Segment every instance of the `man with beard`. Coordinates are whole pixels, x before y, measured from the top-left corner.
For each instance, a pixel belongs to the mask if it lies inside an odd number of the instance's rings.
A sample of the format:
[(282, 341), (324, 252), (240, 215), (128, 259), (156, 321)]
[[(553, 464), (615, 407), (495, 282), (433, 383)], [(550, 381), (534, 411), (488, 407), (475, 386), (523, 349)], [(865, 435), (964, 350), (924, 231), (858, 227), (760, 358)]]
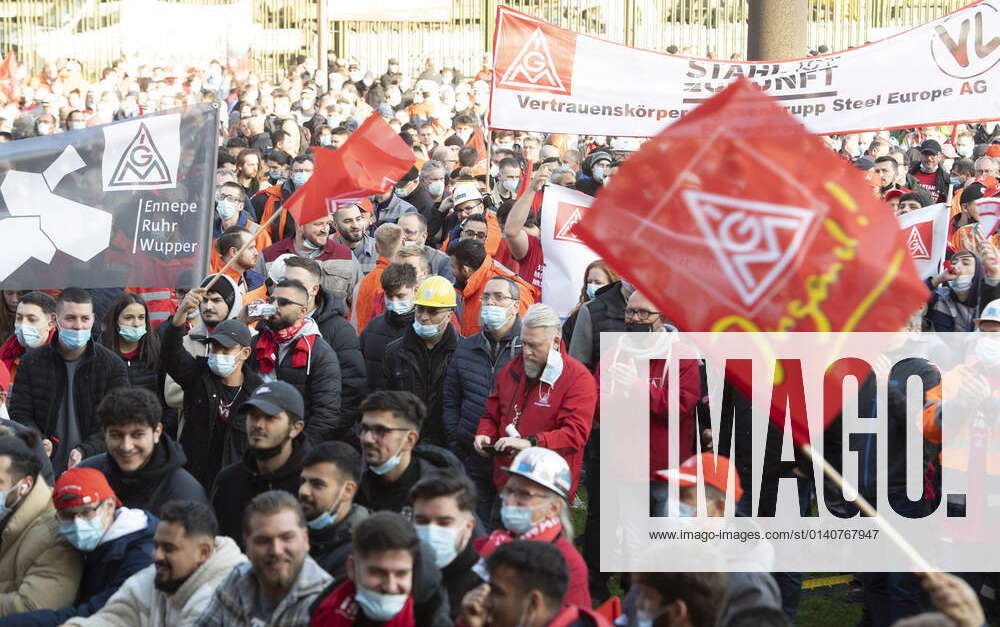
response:
[(555, 451), (565, 458), (572, 475), (571, 487), (568, 492), (568, 502), (572, 502), (578, 482), (583, 459), (583, 450), (591, 429), (597, 398), (597, 390), (594, 379), (585, 366), (565, 353), (561, 340), (561, 322), (557, 312), (549, 305), (537, 304), (531, 306), (523, 317), (521, 334), (522, 352), (497, 374), (494, 390), (488, 399), (474, 441), (475, 452), (485, 457), (495, 452), (493, 477), (498, 492), (506, 485), (508, 477), (504, 469), (509, 466), (517, 453), (530, 447), (544, 447)]
[(348, 433), (351, 425), (341, 417), (341, 370), (336, 354), (320, 333), (315, 320), (306, 316), (308, 309), (308, 291), (301, 282), (285, 279), (274, 287), (270, 300), (277, 310), (259, 325), (260, 332), (254, 339), (251, 354), (252, 365), (261, 375), (265, 383), (279, 380), (292, 384), (305, 401), (305, 413), (298, 413), (299, 417), (306, 420), (306, 436), (315, 442), (344, 438)]
[(218, 584), (238, 565), (247, 562), (233, 539), (218, 535), (216, 518), (208, 505), (192, 501), (175, 500), (164, 505), (154, 537), (153, 564), (131, 576), (97, 613), (87, 618), (74, 618), (65, 624), (80, 627), (116, 627), (120, 625), (143, 625), (149, 627), (186, 627), (194, 624), (210, 601)]
[(284, 255), (289, 254), (309, 258), (318, 262), (323, 272), (322, 286), (350, 303), (356, 287), (363, 277), (361, 269), (351, 250), (330, 237), (332, 219), (328, 215), (307, 224), (297, 226), (294, 236), (286, 238), (264, 249), (263, 256), (268, 274), (273, 275), (272, 267)]
[[(374, 269), (378, 258), (378, 254), (375, 244), (375, 239), (367, 233), (368, 215), (358, 203), (338, 208), (333, 215), (334, 225), (338, 235), (333, 240), (351, 249), (355, 258), (361, 267), (361, 271), (366, 275)], [(370, 202), (366, 201), (368, 205), (371, 210)]]
[(250, 562), (237, 565), (216, 589), (211, 602), (196, 623), (196, 627), (308, 627), (310, 623), (310, 608), (320, 594), (333, 580), (308, 554), (309, 545), (305, 518), (297, 499), (282, 490), (272, 490), (256, 496), (247, 506), (243, 515), (242, 536)]
[(305, 438), (299, 437), (304, 428), (304, 405), (300, 393), (289, 384), (279, 380), (261, 385), (239, 410), (246, 413), (246, 426), (249, 446), (242, 461), (223, 468), (219, 473), (212, 491), (212, 504), (218, 518), (222, 535), (240, 539), (240, 524), (244, 509), (253, 498), (267, 490), (280, 489), (294, 495), (298, 492), (303, 460), (308, 447)]

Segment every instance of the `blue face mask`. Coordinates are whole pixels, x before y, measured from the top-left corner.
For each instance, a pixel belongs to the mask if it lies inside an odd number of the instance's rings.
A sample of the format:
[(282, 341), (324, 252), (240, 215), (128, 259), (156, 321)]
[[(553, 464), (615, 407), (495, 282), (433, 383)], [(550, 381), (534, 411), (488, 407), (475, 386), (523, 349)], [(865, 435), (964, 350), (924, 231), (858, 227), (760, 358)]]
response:
[(344, 487), (342, 487), (337, 499), (334, 504), (329, 510), (325, 511), (319, 516), (312, 520), (307, 522), (308, 527), (313, 530), (320, 530), (329, 527), (337, 522), (337, 515), (332, 512), (338, 512), (341, 506)]
[(402, 199), (407, 197), (407, 193), (404, 189), (397, 187), (395, 188), (394, 189), (394, 193), (397, 197)]
[(91, 338), (91, 329), (80, 330), (66, 329), (59, 326), (59, 340), (61, 344), (71, 350), (77, 350), (84, 347)]
[(59, 533), (72, 545), (82, 552), (89, 552), (95, 549), (98, 545), (105, 532), (103, 525), (99, 517), (91, 519), (78, 517), (68, 522), (59, 522)]
[(413, 328), (417, 335), (422, 339), (428, 340), (436, 338), (441, 334), (441, 330), (438, 325), (424, 325), (415, 319), (413, 323)]
[(308, 181), (311, 176), (312, 172), (294, 172), (291, 176), (292, 184), (297, 188), (302, 186)]
[(587, 283), (586, 287), (586, 291), (587, 297), (590, 301), (596, 297), (596, 293), (602, 286), (597, 284), (591, 283)]
[(457, 555), (456, 545), (458, 538), (458, 532), (454, 529), (432, 524), (427, 525), (417, 525), (415, 529), (418, 537), (433, 549), (435, 558), (435, 564), (438, 569), (443, 568), (452, 562)]
[(209, 354), (207, 359), (209, 368), (215, 375), (224, 378), (230, 375), (236, 369), (237, 364), (235, 355), (218, 354), (213, 352)]
[(958, 188), (962, 186), (962, 182), (960, 178), (956, 176), (953, 176), (950, 178), (950, 182), (953, 188)]
[(387, 310), (399, 315), (405, 315), (414, 310), (414, 304), (412, 300), (392, 301), (386, 298), (385, 302)]
[[(18, 486), (18, 482), (8, 490), (0, 492), (0, 521), (5, 520), (13, 511), (20, 502), (21, 498), (12, 506), (8, 507), (7, 504), (8, 497), (11, 492), (15, 492)], [(20, 494), (18, 494), (19, 498)]]
[(485, 305), (481, 307), (480, 318), (480, 324), (489, 330), (498, 330), (505, 324), (509, 317), (509, 314), (506, 308), (493, 305)]
[(25, 324), (21, 324), (20, 326), (16, 327), (15, 332), (18, 342), (25, 348), (34, 348), (38, 346), (42, 343), (41, 335), (37, 328), (31, 325)]
[(501, 508), (501, 519), (503, 527), (515, 534), (520, 535), (531, 529), (534, 524), (532, 518), (533, 508), (526, 506), (512, 506), (504, 504)]
[[(377, 622), (385, 622), (396, 616), (404, 607), (410, 595), (404, 594), (383, 594), (364, 587), (356, 583), (356, 589), (355, 598), (365, 615), (370, 619)], [(354, 582), (361, 581), (357, 577)]]
[(120, 326), (119, 329), (119, 334), (126, 342), (133, 343), (138, 342), (146, 333), (146, 327)]

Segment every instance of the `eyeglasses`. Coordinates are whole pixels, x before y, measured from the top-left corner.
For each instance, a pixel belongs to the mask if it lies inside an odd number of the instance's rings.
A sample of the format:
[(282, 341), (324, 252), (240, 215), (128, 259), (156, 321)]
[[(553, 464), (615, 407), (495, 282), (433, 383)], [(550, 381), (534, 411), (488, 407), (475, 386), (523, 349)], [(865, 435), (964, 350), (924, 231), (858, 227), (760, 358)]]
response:
[(68, 510), (57, 511), (57, 517), (60, 521), (67, 522), (71, 522), (80, 517), (87, 519), (93, 519), (101, 505), (100, 503), (96, 505), (74, 513)]
[(279, 307), (283, 307), (287, 305), (291, 304), (299, 306), (304, 306), (302, 304), (283, 297), (271, 297), (268, 301), (269, 303), (277, 305)]
[(503, 294), (499, 293), (484, 293), (481, 297), (482, 303), (487, 304), (492, 303), (490, 302), (502, 303), (506, 301), (515, 300), (508, 295)]
[(368, 424), (361, 422), (356, 427), (357, 437), (362, 438), (366, 433), (371, 432), (374, 437), (378, 440), (384, 439), (388, 433), (395, 431), (410, 431), (411, 429), (406, 427), (400, 428), (395, 428), (389, 427), (379, 424)]
[(633, 318), (641, 322), (646, 322), (661, 315), (661, 312), (638, 309), (626, 308), (624, 314), (626, 318)]
[(237, 196), (225, 194), (221, 194), (217, 197), (221, 200), (227, 201), (235, 203), (240, 202), (241, 198)]
[(528, 490), (505, 487), (499, 493), (501, 500), (505, 500), (509, 497), (513, 497), (516, 502), (525, 502), (530, 500), (533, 498), (545, 498), (548, 494), (532, 492)]
[(487, 232), (480, 232), (473, 230), (469, 229), (465, 229), (461, 231), (461, 236), (465, 238), (469, 238), (484, 241), (486, 240), (488, 235)]

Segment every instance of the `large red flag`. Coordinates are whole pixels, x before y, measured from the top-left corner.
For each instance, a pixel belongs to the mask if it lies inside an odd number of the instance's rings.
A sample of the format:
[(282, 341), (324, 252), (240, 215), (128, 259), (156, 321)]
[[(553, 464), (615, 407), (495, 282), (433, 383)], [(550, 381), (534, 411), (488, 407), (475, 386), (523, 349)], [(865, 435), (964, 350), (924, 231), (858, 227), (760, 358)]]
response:
[[(738, 80), (645, 145), (622, 166), (613, 183), (599, 194), (585, 220), (576, 226), (576, 233), (604, 260), (639, 287), (681, 331), (897, 331), (929, 296), (908, 252), (906, 240), (888, 206), (875, 197), (859, 172), (827, 149), (778, 103), (748, 81)], [(797, 442), (807, 441), (808, 435), (792, 418)], [(835, 417), (840, 403), (824, 412), (827, 421)], [(791, 397), (789, 390), (776, 390), (776, 397)], [(784, 424), (785, 406), (776, 410)]]
[(373, 113), (338, 150), (314, 147), (314, 175), (287, 200), (284, 206), (298, 224), (307, 224), (334, 212), (340, 206), (353, 204), (370, 195), (383, 193), (390, 188), (414, 166), (415, 158), (413, 152), (379, 115)]

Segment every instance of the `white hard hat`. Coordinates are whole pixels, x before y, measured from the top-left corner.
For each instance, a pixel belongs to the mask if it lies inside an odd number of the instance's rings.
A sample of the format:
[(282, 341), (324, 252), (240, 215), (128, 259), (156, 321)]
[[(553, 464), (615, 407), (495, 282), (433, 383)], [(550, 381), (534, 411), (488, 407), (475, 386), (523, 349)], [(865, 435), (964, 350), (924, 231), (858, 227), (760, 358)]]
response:
[(465, 202), (472, 200), (482, 200), (482, 196), (477, 187), (474, 183), (460, 183), (455, 186), (453, 194), (453, 203), (456, 207)]
[(572, 478), (569, 467), (565, 459), (553, 450), (541, 447), (530, 447), (519, 452), (509, 467), (504, 468), (508, 473), (524, 477), (554, 492), (565, 500), (568, 496), (572, 485)]
[(1000, 322), (1000, 299), (996, 299), (988, 303), (981, 313), (980, 317), (975, 320), (976, 324), (982, 321), (989, 321)]

